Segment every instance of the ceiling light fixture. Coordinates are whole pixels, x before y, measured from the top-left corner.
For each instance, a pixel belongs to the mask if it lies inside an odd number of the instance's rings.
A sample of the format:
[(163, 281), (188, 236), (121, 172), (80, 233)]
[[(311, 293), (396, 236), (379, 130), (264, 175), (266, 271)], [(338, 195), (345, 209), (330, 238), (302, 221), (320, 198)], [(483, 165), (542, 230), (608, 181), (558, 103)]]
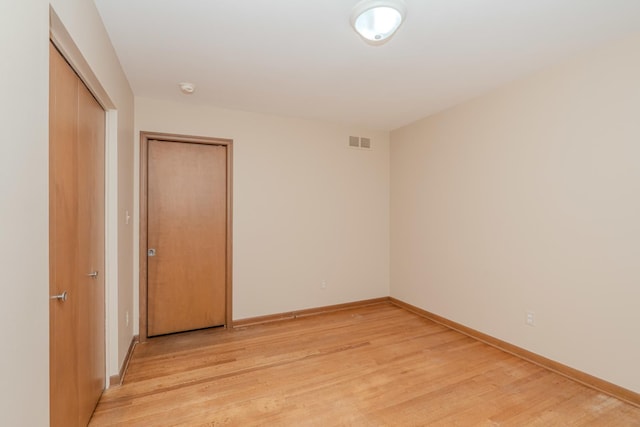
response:
[(369, 44), (378, 45), (386, 42), (393, 35), (403, 22), (406, 12), (406, 8), (403, 0), (363, 0), (354, 7), (351, 16), (351, 24), (357, 33)]
[(195, 90), (195, 86), (193, 83), (187, 82), (181, 82), (183, 83), (179, 83), (180, 90), (185, 94), (192, 94)]

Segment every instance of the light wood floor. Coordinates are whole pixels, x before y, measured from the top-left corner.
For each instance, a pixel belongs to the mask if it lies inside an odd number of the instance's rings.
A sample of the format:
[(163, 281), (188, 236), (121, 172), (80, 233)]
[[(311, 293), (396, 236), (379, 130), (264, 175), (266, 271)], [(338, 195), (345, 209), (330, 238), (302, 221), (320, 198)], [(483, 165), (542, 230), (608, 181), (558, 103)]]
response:
[(153, 426), (425, 426), (640, 426), (640, 409), (581, 385), (387, 303), (287, 321), (229, 330), (208, 330), (157, 338), (136, 347), (124, 384), (104, 392), (90, 426), (118, 425)]

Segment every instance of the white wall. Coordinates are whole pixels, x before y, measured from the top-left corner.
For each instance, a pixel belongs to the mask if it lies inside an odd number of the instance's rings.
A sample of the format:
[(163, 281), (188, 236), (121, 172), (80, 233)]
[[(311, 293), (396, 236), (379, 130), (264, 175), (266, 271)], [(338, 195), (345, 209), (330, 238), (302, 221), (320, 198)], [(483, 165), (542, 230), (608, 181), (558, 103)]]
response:
[[(233, 237), (233, 318), (238, 319), (385, 296), (389, 293), (389, 190), (388, 133), (325, 123), (140, 98), (136, 98), (136, 130), (226, 138), (234, 140)], [(372, 137), (373, 150), (367, 151), (346, 148), (349, 134)], [(328, 284), (325, 290), (320, 287), (323, 280)]]
[[(635, 37), (596, 50), (465, 104), (392, 132), (391, 141), (391, 296), (634, 391), (640, 393), (640, 332), (640, 285), (640, 37)], [(537, 326), (525, 326), (525, 310), (535, 311)]]
[[(41, 0), (0, 2), (0, 31), (2, 60), (0, 64), (0, 115), (2, 134), (0, 146), (0, 232), (0, 280), (3, 295), (0, 299), (0, 338), (2, 346), (0, 369), (0, 425), (35, 426), (49, 425), (49, 307), (48, 212), (48, 59), (50, 20), (50, 2)], [(107, 143), (117, 146), (118, 159), (109, 165), (117, 170), (110, 174), (117, 199), (112, 205), (114, 209), (133, 209), (133, 97), (93, 3), (85, 0), (52, 0), (51, 5), (68, 39), (67, 44), (80, 61), (79, 65), (93, 83), (90, 87), (100, 90), (98, 97), (112, 108), (117, 119), (111, 128), (117, 132)], [(123, 224), (124, 216), (115, 212), (111, 240), (117, 242), (118, 280), (111, 278), (111, 283), (117, 287), (115, 293), (120, 299), (120, 310), (132, 309), (133, 299), (132, 226)], [(117, 372), (132, 335), (132, 324), (125, 328), (123, 315), (110, 319), (115, 342), (109, 347), (112, 373)], [(118, 303), (110, 300), (111, 307)]]
[(0, 6), (0, 98), (0, 128), (2, 133), (0, 143), (0, 286), (2, 293), (0, 300), (0, 340), (2, 347), (0, 354), (0, 425), (13, 426), (40, 426), (48, 424), (49, 367), (48, 319), (48, 204), (48, 3), (43, 1), (1, 1)]

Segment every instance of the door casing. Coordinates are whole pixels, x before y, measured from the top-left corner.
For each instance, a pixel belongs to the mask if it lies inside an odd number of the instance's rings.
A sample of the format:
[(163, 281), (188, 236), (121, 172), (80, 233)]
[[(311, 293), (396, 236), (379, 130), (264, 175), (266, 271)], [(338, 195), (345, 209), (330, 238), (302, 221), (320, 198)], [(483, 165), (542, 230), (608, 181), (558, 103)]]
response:
[(140, 198), (139, 273), (139, 342), (144, 342), (148, 339), (147, 330), (147, 279), (148, 275), (147, 256), (147, 224), (148, 210), (147, 203), (148, 187), (147, 183), (148, 169), (148, 149), (150, 140), (197, 144), (226, 146), (226, 181), (227, 185), (226, 200), (226, 266), (225, 289), (225, 327), (230, 327), (232, 322), (232, 203), (233, 173), (232, 169), (233, 159), (233, 141), (229, 139), (183, 135), (142, 131), (140, 135)]

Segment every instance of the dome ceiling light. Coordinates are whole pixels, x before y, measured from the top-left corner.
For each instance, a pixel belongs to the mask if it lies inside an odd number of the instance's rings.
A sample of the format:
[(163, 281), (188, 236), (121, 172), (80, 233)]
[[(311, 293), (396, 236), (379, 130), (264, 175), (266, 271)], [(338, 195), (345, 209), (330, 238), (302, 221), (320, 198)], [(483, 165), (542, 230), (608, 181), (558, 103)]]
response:
[(396, 31), (400, 26), (405, 18), (406, 8), (403, 0), (364, 0), (356, 4), (351, 15), (351, 24), (357, 33), (368, 43), (374, 45), (384, 44)]
[(187, 95), (189, 95), (193, 94), (195, 90), (195, 86), (193, 83), (189, 82), (181, 82), (180, 84), (179, 82), (179, 87), (182, 92)]

